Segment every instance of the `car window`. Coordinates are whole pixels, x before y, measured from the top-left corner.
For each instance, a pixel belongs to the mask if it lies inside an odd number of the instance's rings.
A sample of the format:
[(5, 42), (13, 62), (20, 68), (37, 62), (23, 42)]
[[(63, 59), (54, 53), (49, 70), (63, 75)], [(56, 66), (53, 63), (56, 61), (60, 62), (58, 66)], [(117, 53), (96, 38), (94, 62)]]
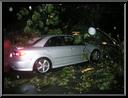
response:
[(45, 47), (56, 46), (63, 46), (64, 44), (63, 37), (57, 36), (58, 37), (53, 37), (48, 40), (45, 45)]
[(84, 41), (81, 39), (81, 36), (73, 36), (73, 45), (85, 45)]
[(64, 39), (65, 45), (74, 45), (74, 41), (73, 37), (69, 36), (65, 36)]
[(43, 37), (36, 37), (34, 38), (33, 38), (27, 41), (24, 45), (25, 46), (30, 46), (34, 45), (40, 41), (40, 39), (41, 41)]

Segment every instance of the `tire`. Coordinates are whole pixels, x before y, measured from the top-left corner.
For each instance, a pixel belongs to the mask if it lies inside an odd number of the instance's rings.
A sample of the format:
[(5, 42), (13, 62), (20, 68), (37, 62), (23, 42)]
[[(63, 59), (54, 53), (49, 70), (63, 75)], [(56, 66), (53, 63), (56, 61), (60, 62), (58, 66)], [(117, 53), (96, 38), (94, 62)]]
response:
[(35, 70), (40, 73), (45, 73), (49, 71), (51, 67), (51, 63), (49, 59), (45, 58), (41, 58), (37, 60), (34, 65), (34, 70)]
[(94, 49), (96, 50), (93, 50), (90, 56), (90, 62), (91, 64), (95, 64), (98, 63), (99, 59), (100, 61), (101, 54), (99, 50), (98, 49)]

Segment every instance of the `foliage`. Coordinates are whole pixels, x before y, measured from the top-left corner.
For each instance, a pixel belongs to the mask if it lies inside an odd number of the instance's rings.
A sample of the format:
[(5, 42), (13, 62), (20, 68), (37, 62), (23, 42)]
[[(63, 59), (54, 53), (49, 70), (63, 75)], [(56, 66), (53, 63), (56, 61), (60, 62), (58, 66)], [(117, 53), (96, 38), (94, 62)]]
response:
[[(75, 86), (75, 89), (79, 90), (82, 93), (90, 92), (95, 90), (102, 91), (109, 91), (113, 90), (113, 91), (115, 90), (116, 92), (116, 89), (123, 88), (123, 84), (120, 82), (118, 81), (121, 80), (116, 78), (116, 74), (113, 74), (113, 70), (112, 70), (111, 66), (117, 65), (118, 64), (114, 64), (112, 65), (109, 61), (105, 61), (103, 62), (98, 64), (93, 70), (85, 72), (81, 75), (79, 83)], [(117, 84), (121, 86), (119, 86), (117, 88)]]
[(54, 30), (49, 30), (48, 33), (50, 35), (58, 35), (63, 34), (62, 30), (60, 29), (52, 29)]
[(58, 25), (59, 21), (59, 18), (58, 13), (59, 13), (55, 7), (55, 5), (51, 4), (42, 4), (36, 7), (36, 8), (31, 11), (29, 11), (25, 9), (24, 8), (20, 10), (17, 14), (18, 15), (18, 19), (21, 20), (24, 18), (26, 19), (26, 25), (24, 31), (25, 32), (37, 32), (41, 35), (42, 32), (46, 32), (44, 28), (46, 27), (51, 28), (52, 28)]
[(82, 53), (81, 58), (86, 60), (87, 58), (88, 60), (88, 51), (87, 53), (86, 51)]
[(97, 64), (97, 66), (91, 66), (88, 64), (87, 64), (84, 66), (79, 65), (71, 66), (66, 67), (58, 69), (52, 72), (48, 72), (48, 73), (42, 75), (42, 74), (35, 73), (33, 77), (29, 79), (23, 78), (17, 80), (15, 79), (11, 79), (11, 77), (5, 77), (4, 80), (4, 86), (5, 90), (12, 88), (21, 86), (22, 85), (27, 83), (32, 84), (35, 88), (36, 86), (37, 91), (41, 92), (43, 88), (51, 86), (55, 86), (64, 87), (64, 88), (77, 90), (80, 93), (86, 93), (90, 92), (90, 93), (95, 91), (96, 92), (108, 91), (110, 92), (111, 90), (116, 92), (116, 90), (123, 90), (123, 77), (124, 76), (120, 75), (120, 71), (118, 74), (119, 69), (118, 71), (119, 64), (117, 63), (113, 64), (108, 60), (103, 60), (103, 61)]
[(59, 81), (57, 81), (57, 82), (59, 86), (63, 86), (68, 87), (69, 84), (71, 80), (75, 78), (75, 71), (73, 67), (74, 66), (69, 66), (71, 67), (66, 67), (59, 71), (57, 75)]
[[(59, 12), (57, 8), (54, 4), (41, 4), (39, 5), (32, 9), (34, 10), (29, 10), (25, 8), (22, 8), (17, 14), (17, 18), (19, 21), (20, 23), (20, 21), (25, 23), (25, 26), (23, 28), (22, 34), (20, 34), (20, 40), (17, 40), (21, 43), (23, 43), (28, 40), (33, 37), (40, 36), (47, 34), (61, 34), (63, 33), (59, 27), (58, 26), (60, 21), (59, 16)], [(15, 40), (17, 39), (15, 38), (14, 38)], [(18, 37), (17, 35), (16, 37)], [(16, 40), (15, 42), (17, 42)]]
[[(33, 6), (32, 10), (30, 10), (24, 7), (24, 8), (19, 7), (20, 9), (17, 14), (17, 17), (18, 21), (14, 21), (8, 25), (7, 30), (7, 32), (9, 32), (13, 33), (12, 35), (16, 34), (14, 33), (12, 32), (18, 32), (19, 34), (17, 35), (22, 35), (22, 32), (26, 32), (28, 34), (20, 37), (24, 38), (24, 36), (27, 36), (31, 35), (36, 36), (40, 36), (44, 34), (48, 34), (47, 32), (52, 29), (52, 31), (55, 29), (60, 29), (62, 30), (64, 34), (69, 34), (73, 31), (71, 30), (76, 30), (80, 31), (83, 37), (86, 37), (87, 35), (87, 31), (86, 29), (90, 26), (100, 27), (106, 31), (111, 31), (111, 33), (113, 36), (112, 32), (121, 31), (122, 27), (119, 25), (122, 24), (123, 14), (123, 4), (116, 5), (118, 6), (114, 6), (111, 4), (71, 4), (73, 5), (67, 4), (51, 4), (47, 3), (49, 4), (40, 4), (36, 6)], [(115, 31), (112, 30), (113, 25), (117, 27), (117, 30)], [(15, 37), (13, 36), (9, 36), (9, 34), (8, 37), (10, 37), (11, 40), (15, 40)], [(107, 18), (108, 20), (108, 16), (111, 21), (108, 24)], [(119, 10), (118, 12), (115, 10)], [(9, 25), (12, 24), (14, 25)]]
[(82, 39), (80, 35), (75, 35), (75, 37), (73, 38), (75, 38), (74, 42), (75, 44), (79, 44), (82, 43)]
[(23, 8), (23, 9), (18, 12), (20, 13), (17, 13), (17, 16), (18, 20), (22, 19), (23, 17), (29, 14), (29, 11), (25, 8)]

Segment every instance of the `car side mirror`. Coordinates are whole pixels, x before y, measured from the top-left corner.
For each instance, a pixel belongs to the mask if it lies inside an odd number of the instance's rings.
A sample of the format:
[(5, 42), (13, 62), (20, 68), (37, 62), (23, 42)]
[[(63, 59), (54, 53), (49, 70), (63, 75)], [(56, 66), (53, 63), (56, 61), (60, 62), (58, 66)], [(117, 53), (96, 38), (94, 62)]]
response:
[(89, 27), (88, 32), (91, 36), (94, 36), (96, 33), (96, 29), (93, 27)]

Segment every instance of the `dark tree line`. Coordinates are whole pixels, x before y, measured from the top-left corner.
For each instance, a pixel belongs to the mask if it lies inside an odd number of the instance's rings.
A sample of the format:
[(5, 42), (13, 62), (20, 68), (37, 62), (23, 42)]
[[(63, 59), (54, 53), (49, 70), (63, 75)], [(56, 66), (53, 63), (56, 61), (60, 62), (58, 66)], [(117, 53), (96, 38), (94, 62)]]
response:
[[(30, 10), (23, 6), (24, 7), (20, 6), (18, 9), (15, 16), (14, 14), (12, 22), (7, 24), (6, 28), (6, 32), (8, 32), (8, 36), (13, 35), (12, 33), (19, 36), (26, 35), (30, 37), (29, 35), (33, 35), (52, 34), (59, 34), (59, 31), (61, 35), (62, 33), (67, 34), (71, 34), (72, 31), (79, 31), (82, 33), (87, 33), (87, 28), (91, 26), (97, 27), (103, 30), (107, 33), (111, 33), (111, 35), (115, 38), (117, 38), (117, 34), (122, 41), (123, 39), (123, 29), (124, 25), (123, 20), (124, 22), (123, 15), (124, 15), (123, 8), (124, 8), (123, 3), (82, 3), (66, 3), (58, 4), (60, 3), (54, 4), (46, 4), (36, 3), (35, 6), (33, 6), (32, 10)], [(5, 18), (4, 21), (6, 20)], [(12, 39), (14, 38), (9, 38)]]

